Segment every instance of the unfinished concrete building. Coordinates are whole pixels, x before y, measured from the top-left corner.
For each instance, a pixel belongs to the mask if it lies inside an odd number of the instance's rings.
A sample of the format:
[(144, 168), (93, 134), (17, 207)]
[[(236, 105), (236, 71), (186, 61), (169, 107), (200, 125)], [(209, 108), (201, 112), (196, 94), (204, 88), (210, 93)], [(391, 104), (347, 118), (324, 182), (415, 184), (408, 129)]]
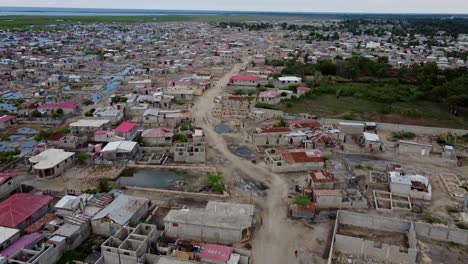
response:
[(103, 264), (113, 264), (117, 263), (124, 264), (135, 264), (139, 263), (139, 259), (143, 257), (147, 253), (156, 253), (151, 250), (152, 246), (162, 233), (158, 232), (155, 225), (145, 224), (140, 224), (134, 228), (124, 227), (121, 229), (114, 235), (108, 238), (101, 246), (101, 252), (102, 256), (101, 259)]
[(174, 162), (189, 163), (204, 163), (206, 159), (205, 144), (206, 143), (200, 142), (198, 143), (179, 143), (175, 145), (174, 154)]
[(444, 242), (451, 247), (458, 246), (464, 249), (468, 244), (468, 231), (460, 229), (433, 225), (421, 222), (415, 222), (398, 218), (389, 218), (384, 216), (364, 214), (340, 210), (337, 214), (329, 256), (328, 260), (328, 264), (335, 263), (349, 263), (349, 259), (353, 262), (392, 263), (417, 263), (418, 247), (417, 248), (418, 240), (423, 239), (428, 243), (424, 243), (428, 247), (432, 246), (431, 241)]
[(219, 117), (229, 117), (244, 118), (248, 116), (250, 112), (250, 102), (248, 97), (240, 96), (225, 96), (218, 98), (215, 102), (215, 106), (213, 110), (213, 115)]
[(429, 156), (431, 152), (433, 147), (432, 144), (416, 142), (416, 141), (399, 140), (398, 143), (398, 154), (401, 155), (415, 155), (423, 157), (425, 156)]
[(266, 163), (270, 168), (273, 172), (298, 172), (305, 171), (322, 169), (324, 165), (324, 159), (320, 150), (301, 149), (266, 149), (265, 152), (266, 155), (265, 160)]
[(215, 243), (235, 243), (250, 239), (252, 225), (253, 225), (254, 206), (249, 204), (238, 204), (209, 201), (205, 209), (189, 209), (171, 210), (164, 219), (165, 231), (167, 235)]
[(359, 190), (355, 189), (340, 190), (332, 189), (327, 190), (313, 190), (313, 195), (314, 199), (315, 207), (319, 209), (359, 209), (368, 208), (368, 203), (366, 198), (362, 194)]

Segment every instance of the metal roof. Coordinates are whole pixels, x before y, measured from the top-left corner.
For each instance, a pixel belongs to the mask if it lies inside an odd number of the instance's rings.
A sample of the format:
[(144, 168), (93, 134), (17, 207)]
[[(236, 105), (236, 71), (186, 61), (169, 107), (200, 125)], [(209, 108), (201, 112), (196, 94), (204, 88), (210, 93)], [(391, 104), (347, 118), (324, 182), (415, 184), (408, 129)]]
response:
[(149, 200), (145, 198), (132, 196), (121, 194), (111, 203), (105, 208), (95, 215), (91, 220), (98, 220), (106, 217), (118, 224), (123, 225), (128, 224), (131, 219), (136, 212)]

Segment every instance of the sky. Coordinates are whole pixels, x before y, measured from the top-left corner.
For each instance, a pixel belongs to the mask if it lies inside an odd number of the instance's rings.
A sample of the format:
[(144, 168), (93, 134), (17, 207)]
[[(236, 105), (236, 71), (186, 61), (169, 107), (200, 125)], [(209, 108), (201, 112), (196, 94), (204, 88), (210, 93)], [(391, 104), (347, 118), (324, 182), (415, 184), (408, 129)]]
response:
[(216, 10), (239, 11), (272, 11), (295, 12), (337, 12), (370, 13), (447, 13), (468, 14), (468, 0), (0, 0), (0, 6), (31, 7), (63, 7), (86, 8), (109, 8), (158, 9), (181, 10)]

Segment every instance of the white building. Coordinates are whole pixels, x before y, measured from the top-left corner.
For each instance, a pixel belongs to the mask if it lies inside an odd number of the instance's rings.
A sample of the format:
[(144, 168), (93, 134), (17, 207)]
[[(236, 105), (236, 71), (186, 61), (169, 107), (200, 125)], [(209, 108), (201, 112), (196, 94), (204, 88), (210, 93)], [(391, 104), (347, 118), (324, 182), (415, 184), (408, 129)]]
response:
[(432, 188), (427, 177), (419, 175), (404, 175), (398, 171), (393, 171), (389, 173), (390, 175), (390, 189), (392, 193), (396, 194), (409, 196), (410, 198), (428, 200), (432, 200)]
[(41, 178), (48, 177), (55, 177), (63, 173), (68, 169), (74, 165), (74, 152), (67, 152), (62, 149), (48, 149), (35, 156), (29, 158), (30, 163), (33, 164), (33, 170), (36, 175)]

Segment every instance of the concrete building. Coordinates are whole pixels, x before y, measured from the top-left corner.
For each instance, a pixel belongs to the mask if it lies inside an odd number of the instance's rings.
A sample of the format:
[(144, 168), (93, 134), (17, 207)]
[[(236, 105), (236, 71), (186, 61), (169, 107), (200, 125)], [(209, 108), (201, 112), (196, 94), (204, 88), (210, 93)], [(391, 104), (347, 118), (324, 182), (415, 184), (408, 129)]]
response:
[(340, 139), (344, 143), (359, 143), (360, 138), (363, 134), (365, 126), (364, 123), (350, 122), (339, 122), (338, 124), (338, 128), (341, 132)]
[(124, 121), (117, 127), (116, 127), (114, 131), (116, 135), (127, 140), (133, 140), (137, 135), (137, 128), (135, 123), (128, 122)]
[(34, 157), (29, 158), (29, 162), (33, 165), (33, 170), (36, 175), (40, 178), (56, 177), (60, 175), (70, 168), (74, 166), (75, 158), (75, 152), (67, 152), (62, 149), (47, 149)]
[(339, 190), (333, 189), (328, 190), (324, 189), (316, 190), (314, 188), (313, 192), (315, 207), (318, 209), (359, 209), (368, 208), (367, 199), (356, 189)]
[(283, 77), (279, 77), (278, 79), (282, 86), (286, 86), (294, 84), (298, 84), (302, 83), (302, 78), (294, 76), (285, 76)]
[(140, 153), (140, 149), (138, 143), (133, 141), (113, 141), (115, 142), (110, 142), (101, 150), (102, 158), (109, 161), (124, 160), (134, 160), (138, 157)]
[(422, 143), (421, 143), (414, 141), (399, 140), (398, 143), (398, 154), (401, 155), (415, 155), (424, 157), (425, 156), (429, 156), (431, 152), (433, 147), (432, 144)]
[(84, 144), (83, 140), (76, 136), (68, 135), (63, 135), (57, 134), (55, 135), (51, 135), (46, 139), (46, 143), (50, 146), (54, 147), (55, 148), (71, 150), (77, 149), (83, 142)]
[(307, 135), (303, 131), (298, 131), (294, 132), (289, 128), (257, 128), (250, 136), (250, 140), (254, 145), (261, 146), (287, 146), (287, 145), (299, 147), (304, 145), (304, 141), (307, 139)]
[(273, 90), (270, 90), (266, 91), (262, 91), (258, 96), (258, 102), (272, 104), (279, 104), (281, 101), (282, 97), (281, 92)]
[(124, 226), (132, 225), (136, 225), (141, 218), (147, 213), (150, 205), (150, 200), (140, 197), (131, 196), (123, 194), (121, 194), (110, 203), (110, 204), (95, 215), (92, 219), (91, 224), (93, 233), (104, 236), (112, 236)]
[(16, 178), (18, 173), (14, 172), (0, 172), (0, 200), (2, 200), (13, 194), (18, 189), (22, 186), (21, 185), (19, 181), (20, 180)]
[(201, 142), (197, 143), (178, 143), (175, 145), (174, 154), (174, 162), (191, 163), (204, 163), (206, 160), (205, 143)]
[(189, 209), (171, 210), (164, 219), (165, 231), (167, 235), (180, 237), (214, 243), (236, 243), (250, 238), (252, 225), (254, 220), (254, 206), (245, 204), (237, 204), (209, 201), (205, 209)]
[(223, 96), (215, 99), (215, 106), (213, 110), (213, 115), (220, 117), (227, 117), (244, 118), (248, 116), (251, 110), (250, 106), (250, 102), (248, 97), (242, 96)]
[(0, 252), (4, 249), (6, 248), (15, 241), (20, 238), (20, 230), (13, 228), (4, 227), (0, 226)]
[(121, 122), (122, 121), (124, 117), (124, 113), (125, 105), (123, 104), (112, 104), (114, 105), (104, 106), (95, 110), (93, 114), (93, 118), (98, 119), (110, 120), (115, 123)]
[(152, 129), (148, 129), (143, 131), (141, 136), (143, 140), (144, 145), (147, 146), (159, 146), (163, 145), (163, 146), (172, 144), (172, 139), (174, 135), (174, 131), (172, 129), (164, 128), (154, 128)]
[(151, 124), (152, 126), (161, 127), (175, 128), (181, 124), (185, 122), (190, 122), (190, 112), (186, 109), (170, 109), (164, 110), (153, 108), (145, 110), (142, 116), (141, 122), (145, 124)]
[(264, 151), (266, 155), (265, 160), (266, 163), (270, 168), (273, 172), (298, 172), (305, 171), (322, 169), (324, 165), (324, 159), (322, 155), (321, 151), (317, 150), (303, 149), (268, 149)]
[(324, 170), (316, 170), (308, 172), (308, 184), (311, 188), (315, 190), (324, 189), (334, 189), (335, 181), (335, 180), (331, 172), (328, 170), (322, 169)]
[(450, 247), (455, 244), (463, 246), (468, 246), (468, 231), (462, 229), (406, 220), (399, 218), (393, 218), (372, 214), (365, 214), (340, 210), (338, 211), (333, 233), (332, 241), (329, 253), (328, 264), (336, 263), (339, 258), (356, 263), (380, 262), (391, 263), (419, 263), (417, 256), (423, 252), (418, 252), (418, 240), (423, 238), (425, 244), (430, 248), (432, 247), (431, 242), (426, 242), (434, 240), (437, 248), (442, 245)]
[(47, 213), (49, 209), (51, 200), (54, 199), (50, 196), (42, 195), (36, 195), (24, 193), (16, 193), (4, 201), (0, 203), (0, 226), (15, 228), (22, 230), (39, 219)]
[(411, 198), (415, 199), (432, 200), (432, 187), (427, 177), (419, 175), (404, 175), (398, 171), (389, 172), (389, 183), (391, 192), (395, 194), (408, 196)]
[(123, 227), (105, 241), (101, 246), (102, 264), (114, 264), (118, 263), (123, 264), (132, 264), (143, 263), (139, 261), (146, 254), (150, 252), (150, 246), (156, 242), (160, 235), (160, 234), (157, 230), (155, 225), (143, 224), (138, 224), (135, 228), (127, 227)]
[(94, 140), (94, 136), (97, 131), (110, 130), (111, 130), (112, 127), (111, 120), (99, 120), (85, 119), (81, 119), (80, 121), (74, 122), (69, 125), (70, 129), (70, 134), (75, 136), (82, 137), (86, 138), (86, 140), (93, 141)]
[(15, 122), (16, 118), (16, 116), (10, 115), (4, 115), (0, 117), (0, 129), (5, 129), (12, 126)]
[(382, 143), (378, 135), (373, 133), (363, 132), (364, 148), (370, 152), (373, 153), (373, 152), (378, 150), (382, 150)]
[(8, 263), (15, 264), (45, 264), (56, 263), (61, 257), (66, 249), (66, 245), (65, 238), (60, 236), (53, 236), (49, 238), (45, 237), (41, 234), (37, 234), (38, 238), (34, 237), (28, 242), (27, 247), (19, 247), (17, 251), (16, 251), (8, 257)]
[(251, 76), (231, 76), (228, 84), (229, 86), (248, 87), (252, 87), (254, 88), (259, 86), (258, 79), (257, 77)]

